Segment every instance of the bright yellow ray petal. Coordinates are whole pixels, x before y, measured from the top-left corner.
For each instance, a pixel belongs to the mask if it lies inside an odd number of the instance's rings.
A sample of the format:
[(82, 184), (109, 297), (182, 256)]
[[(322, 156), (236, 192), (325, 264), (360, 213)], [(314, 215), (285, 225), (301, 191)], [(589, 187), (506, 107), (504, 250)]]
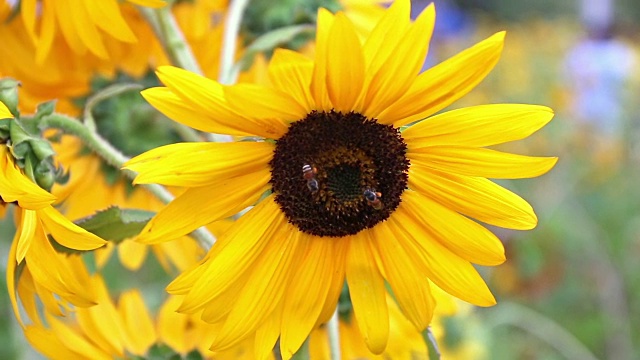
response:
[(162, 146), (146, 152), (126, 162), (124, 168), (138, 172), (133, 184), (156, 183), (173, 186), (195, 187), (209, 185), (213, 183), (255, 172), (265, 169), (273, 154), (274, 145), (267, 142), (243, 142), (221, 143), (197, 142), (193, 143), (179, 143)]
[(152, 106), (172, 120), (201, 131), (222, 134), (242, 136), (258, 135), (253, 131), (247, 131), (247, 125), (239, 121), (230, 121), (238, 118), (231, 115), (226, 117), (218, 117), (219, 113), (210, 113), (192, 105), (186, 102), (168, 88), (164, 87), (156, 87), (143, 90), (141, 94)]
[[(371, 118), (376, 118), (381, 112), (399, 99), (410, 87), (421, 69), (428, 51), (429, 43), (435, 23), (435, 7), (431, 3), (421, 14), (399, 41), (380, 69), (371, 80), (365, 102), (366, 107), (364, 114)], [(392, 47), (386, 44), (382, 47)]]
[(490, 231), (481, 225), (453, 211), (414, 191), (407, 190), (402, 196), (402, 203), (414, 217), (428, 232), (430, 237), (438, 241), (457, 255), (470, 262), (482, 265), (498, 265), (506, 261), (503, 243)]
[(145, 259), (147, 255), (148, 249), (147, 245), (142, 244), (131, 240), (127, 239), (118, 244), (118, 251), (119, 259), (122, 265), (126, 268), (132, 271), (138, 270), (141, 266)]
[(261, 171), (230, 179), (221, 181), (202, 187), (190, 188), (157, 213), (147, 224), (138, 237), (137, 241), (149, 244), (172, 240), (189, 233), (200, 227), (210, 223), (233, 215), (256, 202), (268, 187), (270, 173), (267, 168)]
[(501, 152), (489, 149), (448, 146), (433, 146), (435, 147), (409, 148), (407, 156), (413, 165), (429, 167), (444, 172), (449, 172), (464, 175), (500, 179), (514, 179), (535, 177), (543, 174), (550, 170), (557, 162), (558, 157), (532, 157)]
[(284, 301), (282, 334), (280, 340), (281, 354), (286, 357), (290, 357), (297, 352), (316, 323), (327, 297), (331, 284), (331, 274), (333, 270), (334, 248), (333, 243), (323, 238), (306, 237), (300, 241), (306, 245), (306, 250), (300, 262), (298, 270), (293, 276)]
[(157, 338), (154, 324), (145, 304), (141, 294), (138, 290), (130, 290), (120, 295), (118, 306), (119, 313), (124, 322), (125, 327), (127, 330), (128, 337), (133, 348), (129, 350), (133, 353), (140, 356), (144, 356), (149, 347), (155, 343)]
[(505, 32), (500, 32), (453, 57), (420, 74), (411, 87), (404, 96), (384, 111), (378, 117), (379, 122), (399, 127), (427, 117), (449, 105), (469, 92), (488, 74), (498, 61), (503, 47)]
[(442, 113), (413, 125), (401, 133), (410, 148), (445, 145), (447, 146), (484, 147), (526, 138), (547, 124), (553, 117), (553, 111), (549, 108), (544, 106), (520, 104), (489, 104), (458, 109)]
[(263, 325), (258, 328), (256, 332), (255, 339), (254, 355), (256, 360), (265, 360), (269, 358), (280, 335), (280, 327), (282, 320), (282, 307), (280, 306), (273, 311), (265, 321)]
[(329, 35), (334, 19), (334, 15), (324, 8), (319, 8), (317, 18), (316, 45), (316, 49), (313, 73), (310, 87), (312, 96), (315, 102), (315, 109), (319, 111), (330, 111), (333, 107), (329, 98), (326, 83), (326, 77), (328, 65), (327, 63), (328, 57), (326, 56), (330, 40)]
[[(68, 12), (65, 17), (59, 17), (60, 22), (69, 21), (74, 28), (75, 32), (82, 42), (85, 47), (95, 55), (102, 59), (108, 59), (108, 54), (106, 48), (103, 42), (102, 37), (94, 22), (92, 20), (88, 8), (92, 6), (84, 3), (83, 1), (73, 0), (68, 0), (69, 4), (66, 8)], [(115, 0), (103, 0), (107, 3)]]
[(236, 111), (240, 113), (244, 113), (246, 117), (258, 120), (277, 119), (281, 121), (290, 122), (302, 119), (306, 116), (307, 110), (290, 95), (275, 89), (256, 84), (243, 83), (231, 86), (224, 87), (224, 94), (231, 107)]
[(470, 217), (489, 224), (501, 227), (520, 230), (528, 230), (534, 228), (537, 224), (537, 218), (531, 206), (522, 198), (510, 191), (484, 178), (466, 176), (443, 173), (429, 168), (412, 165), (409, 171), (409, 187), (420, 192), (437, 202), (453, 210)]
[(409, 209), (401, 203), (401, 205), (389, 220), (399, 236), (403, 237), (402, 243), (413, 248), (412, 253), (420, 257), (422, 261), (415, 263), (427, 265), (423, 270), (436, 285), (452, 295), (479, 306), (491, 306), (495, 304), (495, 299), (480, 276), (472, 265), (467, 261), (454, 254), (437, 241), (431, 239), (421, 225), (413, 219)]
[(300, 255), (298, 251), (299, 243), (299, 233), (289, 227), (287, 232), (281, 231), (279, 235), (271, 238), (260, 258), (259, 262), (254, 266), (254, 270), (237, 299), (223, 327), (210, 348), (215, 351), (227, 349), (254, 332), (276, 308), (279, 304), (285, 292), (287, 282), (294, 270), (291, 265)]
[(9, 253), (8, 262), (7, 260), (6, 278), (7, 288), (9, 295), (10, 300), (13, 310), (18, 322), (24, 330), (25, 325), (19, 310), (17, 297), (16, 290), (16, 271), (18, 264), (14, 259), (16, 258), (17, 248), (18, 242), (13, 241), (10, 248)]
[(385, 296), (386, 292), (383, 278), (378, 269), (371, 247), (371, 240), (365, 231), (350, 238), (349, 251), (347, 256), (346, 275), (350, 296), (359, 328), (370, 351), (375, 354), (381, 354), (386, 348), (389, 332), (389, 326), (388, 309)]
[(50, 205), (37, 211), (38, 216), (47, 230), (59, 244), (71, 249), (82, 250), (92, 250), (104, 246), (106, 241), (74, 224), (57, 210)]
[(18, 246), (15, 260), (18, 263), (22, 262), (32, 242), (32, 240), (36, 230), (36, 227), (39, 226), (39, 222), (36, 211), (24, 209), (21, 212), (20, 221), (16, 233)]
[[(86, 358), (90, 358), (103, 359), (107, 360), (111, 358), (107, 354), (76, 330), (56, 317), (47, 314), (47, 321), (51, 328), (57, 339), (62, 345), (58, 350), (67, 349), (73, 349), (74, 352)], [(80, 357), (72, 357), (76, 359)]]
[[(279, 227), (286, 225), (286, 219), (271, 196), (262, 201), (237, 221), (217, 242), (210, 251), (214, 256), (201, 266), (206, 266), (205, 271), (191, 270), (201, 274), (195, 281), (190, 291), (185, 298), (180, 308), (180, 312), (191, 312), (217, 296), (225, 290), (245, 272), (252, 267), (260, 257), (270, 237), (281, 232)], [(194, 281), (188, 277), (184, 278), (180, 276), (169, 285), (168, 292), (174, 287), (181, 288), (181, 281)], [(216, 271), (212, 269), (225, 269), (225, 271)]]
[(0, 195), (5, 203), (17, 201), (19, 206), (27, 209), (36, 210), (48, 206), (56, 200), (56, 197), (38, 186), (23, 174), (14, 162), (11, 154), (5, 145), (0, 145)]
[(0, 102), (0, 119), (11, 119), (15, 117), (13, 115), (7, 107), (3, 102)]
[(107, 0), (85, 5), (91, 20), (98, 28), (114, 38), (124, 42), (133, 43), (137, 42), (137, 39), (127, 22), (122, 15), (118, 1), (110, 0)]
[(328, 35), (331, 40), (327, 45), (325, 56), (326, 72), (326, 85), (329, 97), (335, 110), (346, 113), (352, 111), (361, 111), (360, 106), (355, 105), (361, 93), (364, 81), (365, 67), (364, 56), (362, 52), (361, 45), (352, 23), (341, 11), (336, 15)]
[[(49, 359), (58, 360), (79, 359), (84, 358), (82, 354), (72, 350), (61, 341), (62, 339), (59, 334), (53, 331), (42, 327), (32, 326), (27, 326), (24, 330), (25, 336), (33, 348), (37, 349), (40, 353)], [(94, 351), (91, 357), (100, 360), (107, 360), (111, 358), (100, 351)]]
[(185, 102), (200, 109), (212, 118), (228, 127), (235, 128), (240, 131), (268, 138), (280, 138), (287, 130), (287, 124), (280, 118), (254, 118), (244, 116), (246, 109), (241, 112), (235, 111), (230, 105), (225, 98), (223, 86), (217, 82), (182, 69), (170, 66), (160, 66), (157, 71), (157, 77)]
[(395, 236), (395, 231), (387, 221), (376, 225), (375, 229), (371, 231), (386, 277), (392, 289), (396, 299), (403, 312), (419, 332), (430, 324), (435, 306), (435, 302), (431, 294), (429, 283), (426, 274), (421, 272), (420, 267), (415, 264), (414, 254), (408, 252), (401, 244), (402, 239)]
[(316, 323), (316, 327), (328, 321), (335, 311), (337, 306), (339, 297), (345, 284), (346, 262), (349, 246), (349, 241), (339, 241), (333, 244), (333, 258), (331, 281), (324, 305)]
[(367, 72), (370, 74), (377, 74), (390, 56), (393, 56), (393, 47), (388, 44), (397, 44), (401, 42), (410, 24), (410, 10), (411, 4), (409, 0), (395, 0), (376, 25), (367, 38), (363, 47), (363, 51), (367, 66)]
[(150, 7), (153, 8), (158, 8), (166, 6), (168, 4), (163, 0), (126, 0), (132, 3), (137, 5)]
[(309, 88), (313, 71), (313, 61), (296, 52), (286, 49), (275, 49), (275, 51), (268, 68), (270, 82), (277, 89), (290, 95), (304, 108), (307, 113), (313, 111), (314, 102)]

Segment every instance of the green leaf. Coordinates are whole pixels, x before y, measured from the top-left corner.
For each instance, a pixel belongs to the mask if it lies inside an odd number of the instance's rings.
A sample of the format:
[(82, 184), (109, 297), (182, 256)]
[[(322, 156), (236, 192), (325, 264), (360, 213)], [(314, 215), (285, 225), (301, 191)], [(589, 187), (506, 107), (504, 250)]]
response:
[(312, 25), (304, 24), (283, 27), (269, 32), (255, 39), (246, 49), (241, 59), (236, 63), (234, 71), (238, 71), (245, 68), (249, 67), (252, 62), (255, 55), (261, 52), (269, 52), (281, 45), (289, 42), (299, 35), (305, 33), (312, 34), (316, 28)]
[(127, 238), (132, 237), (140, 233), (140, 232), (155, 213), (149, 211), (134, 209), (121, 209), (114, 206), (96, 213), (88, 217), (76, 221), (77, 225), (90, 232), (101, 237), (106, 240), (118, 243)]

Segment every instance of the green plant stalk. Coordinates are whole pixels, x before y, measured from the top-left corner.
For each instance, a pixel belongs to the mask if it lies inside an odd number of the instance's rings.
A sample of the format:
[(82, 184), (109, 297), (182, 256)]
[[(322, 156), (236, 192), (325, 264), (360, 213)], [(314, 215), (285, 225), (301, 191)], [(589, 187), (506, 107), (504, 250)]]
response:
[(223, 41), (221, 53), (219, 77), (218, 81), (222, 84), (230, 85), (236, 82), (238, 73), (234, 66), (236, 51), (236, 45), (239, 37), (239, 33), (243, 15), (249, 1), (247, 0), (232, 0), (229, 5), (228, 11), (224, 25)]
[[(83, 124), (72, 117), (55, 113), (43, 118), (40, 124), (41, 128), (54, 128), (62, 130), (65, 133), (73, 135), (77, 137), (87, 146), (91, 149), (110, 165), (119, 169), (130, 159), (112, 145), (98, 134), (90, 130)], [(202, 227), (191, 233), (191, 234), (205, 250), (209, 250), (217, 240), (206, 228)], [(175, 197), (164, 187), (157, 184), (145, 184), (144, 187), (161, 201), (166, 204), (172, 201)], [(122, 172), (126, 177), (132, 180), (135, 178), (136, 173), (132, 171), (126, 170)]]

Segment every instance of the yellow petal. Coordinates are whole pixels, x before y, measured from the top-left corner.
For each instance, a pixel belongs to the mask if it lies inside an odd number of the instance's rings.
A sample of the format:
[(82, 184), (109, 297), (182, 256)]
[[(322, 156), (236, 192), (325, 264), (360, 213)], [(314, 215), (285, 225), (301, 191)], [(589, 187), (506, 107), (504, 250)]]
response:
[(511, 179), (536, 177), (549, 171), (557, 162), (557, 157), (531, 157), (501, 152), (489, 149), (447, 146), (433, 146), (435, 147), (410, 148), (407, 156), (412, 164), (428, 167), (444, 172), (449, 172), (464, 175), (500, 179)]
[(277, 119), (278, 123), (283, 121), (286, 123), (302, 119), (307, 115), (307, 110), (293, 98), (288, 94), (276, 89), (256, 84), (243, 83), (224, 88), (224, 94), (230, 106), (239, 113), (244, 113), (246, 117), (260, 121), (267, 121), (273, 119)]
[(135, 184), (156, 183), (173, 186), (195, 187), (209, 185), (213, 183), (247, 174), (258, 172), (266, 167), (273, 154), (274, 145), (266, 142), (197, 143), (179, 143), (162, 146), (146, 152), (128, 161), (123, 167), (139, 173), (134, 181)]
[(22, 262), (32, 242), (32, 240), (39, 222), (36, 211), (24, 209), (21, 213), (20, 220), (16, 233), (18, 246), (15, 260), (18, 263)]
[(407, 190), (402, 194), (402, 202), (413, 216), (423, 227), (428, 233), (430, 237), (439, 242), (457, 255), (470, 262), (482, 265), (498, 265), (506, 261), (503, 243), (490, 231), (479, 224), (453, 211), (414, 191)]
[(389, 46), (389, 44), (397, 44), (401, 42), (406, 32), (410, 25), (410, 18), (411, 2), (408, 0), (395, 0), (389, 7), (366, 39), (363, 50), (367, 65), (367, 72), (371, 74), (377, 74), (389, 57), (393, 55), (394, 46)]
[[(371, 118), (377, 118), (381, 112), (399, 99), (410, 87), (421, 69), (428, 51), (429, 43), (435, 23), (435, 8), (431, 3), (421, 14), (418, 18), (398, 41), (387, 44), (383, 47), (394, 48), (371, 81), (365, 101), (366, 107), (364, 114)], [(395, 46), (388, 46), (391, 44), (398, 44)]]
[(74, 224), (51, 206), (49, 206), (36, 211), (47, 231), (51, 234), (58, 243), (70, 249), (83, 250), (92, 250), (104, 246), (106, 241)]
[[(269, 243), (253, 268), (254, 270), (237, 299), (223, 327), (210, 348), (214, 351), (223, 350), (235, 345), (255, 331), (280, 304), (291, 276), (296, 270), (291, 265), (300, 255), (298, 251), (299, 243), (299, 233), (290, 228), (289, 237), (284, 233), (267, 240)], [(290, 326), (288, 323), (283, 326)]]
[(148, 249), (146, 245), (127, 239), (118, 244), (118, 253), (121, 264), (126, 268), (132, 271), (138, 270), (140, 268), (146, 257)]
[(17, 297), (16, 290), (16, 282), (18, 279), (16, 276), (16, 270), (18, 263), (14, 259), (16, 258), (17, 248), (18, 242), (13, 241), (10, 248), (9, 253), (6, 272), (6, 276), (7, 288), (9, 295), (10, 300), (13, 310), (18, 322), (24, 330), (25, 325), (19, 310)]
[(203, 111), (208, 117), (212, 118), (226, 126), (244, 132), (267, 138), (278, 138), (288, 131), (286, 123), (281, 118), (251, 117), (245, 116), (247, 112), (245, 107), (239, 112), (231, 107), (225, 96), (225, 92), (222, 85), (214, 81), (179, 68), (168, 66), (162, 66), (158, 68), (157, 74), (160, 80), (185, 102)]
[(17, 201), (19, 206), (27, 209), (36, 210), (48, 206), (56, 200), (56, 197), (38, 186), (23, 174), (13, 160), (13, 158), (6, 146), (0, 144), (0, 195), (5, 203)]
[(313, 71), (313, 61), (296, 52), (286, 49), (275, 49), (275, 51), (268, 68), (270, 82), (274, 87), (283, 92), (291, 95), (304, 109), (308, 113), (313, 110), (314, 102), (309, 88)]
[(163, 0), (127, 0), (130, 2), (137, 5), (150, 7), (153, 8), (160, 8), (165, 6), (168, 4)]
[(409, 188), (416, 190), (444, 206), (467, 216), (489, 224), (501, 227), (520, 230), (528, 230), (534, 228), (537, 224), (537, 218), (532, 208), (525, 200), (508, 190), (484, 178), (466, 176), (444, 173), (424, 167), (412, 165), (409, 171)]
[(84, 5), (86, 8), (90, 17), (90, 21), (94, 23), (98, 28), (116, 39), (124, 42), (133, 43), (137, 42), (136, 37), (126, 21), (122, 15), (120, 5), (117, 1), (109, 0)]
[(419, 332), (430, 324), (435, 306), (435, 302), (431, 294), (429, 283), (426, 274), (420, 271), (420, 267), (415, 265), (414, 254), (408, 252), (401, 242), (403, 240), (393, 235), (397, 232), (387, 221), (376, 225), (372, 232), (376, 248), (389, 284), (403, 312)]
[[(332, 265), (331, 282), (329, 286), (329, 290), (327, 294), (326, 299), (319, 317), (316, 323), (316, 327), (328, 321), (335, 311), (337, 306), (339, 297), (345, 284), (346, 261), (349, 247), (349, 242), (347, 238), (346, 241), (338, 241), (333, 244), (334, 256)], [(313, 239), (305, 239), (309, 241)]]
[(263, 325), (259, 327), (256, 333), (255, 340), (254, 355), (256, 360), (265, 360), (271, 357), (275, 345), (280, 335), (280, 328), (282, 320), (282, 306), (273, 311), (265, 321)]
[(59, 342), (60, 347), (56, 350), (69, 349), (73, 349), (73, 351), (79, 355), (72, 356), (72, 360), (80, 357), (102, 359), (110, 359), (111, 357), (94, 344), (80, 333), (75, 326), (70, 326), (70, 324), (66, 324), (57, 317), (47, 314), (47, 321), (56, 337), (55, 343)]
[(483, 147), (526, 138), (547, 124), (553, 117), (553, 112), (549, 107), (535, 105), (513, 104), (490, 104), (463, 108), (442, 113), (411, 126), (401, 133), (403, 137), (411, 148), (446, 145), (450, 146)]
[[(93, 6), (86, 4), (82, 1), (74, 0), (68, 0), (69, 5), (65, 8), (68, 12), (65, 17), (57, 17), (61, 20), (71, 22), (77, 35), (82, 42), (84, 47), (88, 48), (95, 55), (102, 59), (108, 59), (108, 54), (106, 48), (103, 42), (102, 37), (90, 15), (88, 8)], [(112, 0), (104, 0), (105, 3), (116, 2)], [(115, 5), (117, 10), (117, 4), (113, 4)]]
[(315, 103), (315, 108), (319, 111), (330, 111), (333, 107), (328, 95), (326, 77), (328, 65), (326, 63), (328, 59), (326, 55), (329, 45), (330, 38), (329, 35), (334, 19), (334, 15), (324, 8), (319, 8), (317, 18), (316, 45), (316, 49), (313, 73), (310, 87)]
[(423, 270), (435, 284), (450, 294), (470, 303), (480, 306), (491, 306), (495, 304), (495, 299), (481, 277), (470, 263), (454, 254), (437, 241), (432, 239), (411, 216), (410, 209), (401, 204), (390, 220), (400, 236), (406, 245), (412, 247), (412, 253), (416, 256), (420, 257), (422, 261), (416, 264), (423, 263), (427, 265)]
[(288, 287), (287, 294), (284, 300), (282, 333), (280, 340), (280, 346), (282, 357), (291, 357), (297, 352), (313, 328), (321, 312), (331, 285), (331, 274), (333, 270), (334, 248), (332, 242), (322, 238), (313, 237), (302, 240), (306, 247), (304, 254), (300, 260), (299, 266)]
[(399, 127), (427, 117), (449, 105), (463, 96), (476, 86), (491, 70), (499, 59), (503, 46), (505, 32), (500, 32), (419, 75), (412, 86), (403, 97), (381, 113), (378, 117), (379, 122)]
[(168, 88), (164, 87), (157, 87), (144, 90), (141, 94), (152, 106), (172, 120), (201, 131), (221, 134), (225, 134), (241, 136), (248, 136), (257, 135), (251, 128), (247, 128), (247, 124), (240, 121), (233, 121), (238, 118), (230, 114), (225, 117), (218, 117), (219, 112), (207, 112), (186, 102)]
[(267, 168), (261, 171), (218, 182), (202, 187), (190, 188), (157, 213), (148, 223), (137, 238), (140, 242), (150, 244), (176, 239), (214, 221), (228, 217), (237, 213), (246, 207), (254, 204), (268, 187), (270, 173)]
[(130, 343), (133, 346), (128, 351), (140, 356), (144, 356), (150, 346), (156, 342), (156, 334), (154, 324), (144, 303), (141, 293), (137, 290), (130, 290), (120, 295), (118, 306), (119, 313), (124, 322)]
[(349, 238), (350, 243), (346, 267), (346, 277), (349, 288), (349, 293), (359, 328), (370, 351), (377, 355), (381, 354), (386, 348), (389, 332), (389, 318), (386, 300), (386, 292), (383, 278), (378, 269), (371, 247), (371, 240), (364, 232)]
[(341, 12), (336, 15), (328, 35), (331, 40), (327, 46), (325, 55), (326, 77), (326, 85), (329, 97), (335, 110), (346, 113), (353, 110), (358, 111), (360, 110), (356, 103), (361, 93), (364, 81), (365, 64), (360, 42), (353, 26), (349, 19)]
[[(238, 220), (218, 241), (210, 250), (210, 254), (214, 254), (208, 261), (200, 266), (205, 266), (205, 271), (201, 272), (180, 307), (180, 312), (189, 312), (200, 307), (217, 296), (225, 290), (258, 261), (270, 237), (283, 232), (280, 227), (285, 227), (286, 219), (273, 199), (273, 195), (270, 195)], [(184, 281), (188, 283), (194, 280), (187, 275), (179, 277), (170, 284), (167, 290), (172, 291), (174, 287), (179, 289)], [(219, 269), (227, 269), (220, 272)]]
[[(71, 350), (76, 348), (69, 348), (62, 343), (62, 339), (59, 334), (51, 330), (35, 326), (27, 326), (24, 330), (25, 337), (33, 347), (35, 349), (47, 358), (55, 360), (72, 359), (79, 359), (83, 357), (81, 353)], [(90, 357), (101, 360), (104, 359), (106, 360), (110, 358), (103, 355), (105, 353), (100, 352), (93, 352)]]
[(0, 102), (0, 119), (11, 119), (15, 117), (13, 115), (7, 107), (3, 102)]

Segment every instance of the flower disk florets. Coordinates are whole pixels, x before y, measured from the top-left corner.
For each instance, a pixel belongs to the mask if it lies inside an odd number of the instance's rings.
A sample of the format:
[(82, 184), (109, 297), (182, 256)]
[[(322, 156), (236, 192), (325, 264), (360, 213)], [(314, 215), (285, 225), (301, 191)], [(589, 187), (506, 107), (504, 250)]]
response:
[(390, 125), (383, 125), (358, 113), (324, 112), (313, 111), (305, 118), (292, 124), (287, 133), (278, 140), (271, 163), (271, 182), (276, 201), (290, 222), (306, 233), (318, 236), (340, 237), (355, 234), (387, 219), (400, 203), (400, 196), (407, 186), (409, 162), (406, 156), (406, 145), (398, 130)]

